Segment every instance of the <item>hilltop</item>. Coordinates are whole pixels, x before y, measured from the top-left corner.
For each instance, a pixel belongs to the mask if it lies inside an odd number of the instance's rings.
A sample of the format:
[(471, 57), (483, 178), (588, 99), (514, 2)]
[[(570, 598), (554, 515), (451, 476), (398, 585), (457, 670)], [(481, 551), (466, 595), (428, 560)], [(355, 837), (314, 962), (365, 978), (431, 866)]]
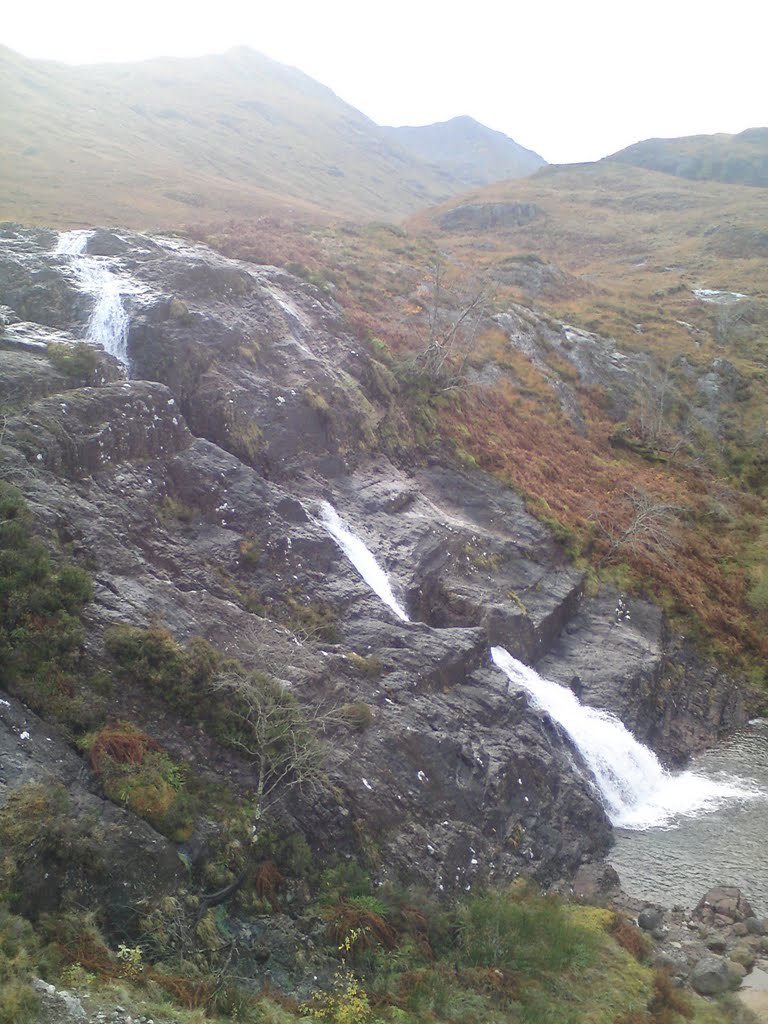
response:
[(768, 128), (756, 127), (734, 135), (722, 133), (669, 139), (649, 139), (634, 144), (606, 158), (610, 161), (617, 161), (693, 180), (711, 180), (734, 184), (743, 184), (758, 187), (768, 187)]
[(545, 165), (546, 161), (536, 153), (521, 146), (503, 133), (492, 130), (468, 116), (459, 116), (450, 120), (425, 126), (384, 128), (385, 132), (390, 138), (422, 160), (451, 173), (455, 180), (461, 182), (467, 189), (511, 178), (526, 177)]

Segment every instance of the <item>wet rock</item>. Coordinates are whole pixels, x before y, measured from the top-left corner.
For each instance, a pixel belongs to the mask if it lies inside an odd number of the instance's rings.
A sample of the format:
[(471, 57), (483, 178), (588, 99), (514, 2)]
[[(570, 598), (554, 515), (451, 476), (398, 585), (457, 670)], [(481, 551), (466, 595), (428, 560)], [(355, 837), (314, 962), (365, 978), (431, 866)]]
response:
[(709, 890), (698, 903), (693, 914), (700, 920), (708, 924), (714, 924), (718, 925), (731, 924), (754, 916), (752, 909), (748, 901), (737, 887), (717, 886)]
[(664, 912), (658, 907), (649, 906), (644, 908), (640, 912), (637, 919), (639, 927), (646, 931), (653, 932), (663, 927), (664, 921)]
[(17, 445), (30, 462), (38, 463), (41, 468), (75, 479), (95, 473), (102, 469), (125, 461), (173, 454), (190, 443), (192, 437), (179, 415), (174, 398), (164, 386), (145, 382), (127, 382), (96, 388), (81, 388), (58, 397), (43, 399), (26, 408), (23, 420), (9, 419), (7, 429), (17, 438)]
[(727, 960), (712, 956), (700, 959), (692, 969), (690, 977), (690, 984), (700, 995), (716, 995), (726, 991), (732, 982)]
[(581, 865), (576, 871), (571, 887), (571, 891), (575, 897), (595, 904), (610, 903), (616, 896), (620, 889), (620, 881), (617, 872), (609, 865), (600, 862)]
[(597, 598), (582, 601), (572, 622), (578, 630), (562, 632), (535, 665), (540, 674), (566, 686), (575, 675), (584, 683), (580, 699), (589, 705), (610, 710), (619, 717), (633, 734), (671, 764), (683, 763), (690, 754), (714, 742), (724, 731), (745, 723), (748, 717), (744, 690), (736, 681), (703, 662), (693, 647), (669, 635), (658, 607), (637, 598), (629, 601), (630, 619), (617, 622), (615, 612), (620, 595), (605, 589)]
[(86, 250), (90, 255), (103, 256), (119, 256), (129, 251), (130, 246), (128, 242), (116, 232), (101, 228), (97, 228), (91, 234), (87, 241)]

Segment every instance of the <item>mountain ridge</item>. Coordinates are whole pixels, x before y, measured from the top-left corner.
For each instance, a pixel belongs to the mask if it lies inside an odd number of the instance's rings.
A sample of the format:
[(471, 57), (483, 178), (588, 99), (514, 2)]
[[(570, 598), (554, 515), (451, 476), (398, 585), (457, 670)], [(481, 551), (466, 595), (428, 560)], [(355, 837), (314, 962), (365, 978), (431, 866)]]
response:
[(167, 228), (195, 219), (283, 214), (317, 221), (342, 216), (394, 219), (463, 191), (466, 182), (450, 170), (424, 161), (328, 88), (301, 72), (244, 47), (198, 58), (156, 58), (133, 64), (69, 66), (49, 61), (34, 61), (0, 47), (0, 87), (6, 99), (0, 114), (0, 129), (9, 143), (0, 178), (4, 198), (0, 210), (1, 217), (67, 226), (98, 221)]

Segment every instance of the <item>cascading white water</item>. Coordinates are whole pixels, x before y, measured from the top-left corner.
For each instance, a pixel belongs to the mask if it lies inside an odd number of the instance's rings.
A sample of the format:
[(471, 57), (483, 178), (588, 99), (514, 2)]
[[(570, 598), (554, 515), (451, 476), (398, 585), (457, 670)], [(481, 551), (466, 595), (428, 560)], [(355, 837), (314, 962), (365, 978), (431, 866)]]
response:
[(713, 810), (726, 802), (752, 799), (760, 795), (755, 786), (739, 778), (711, 778), (689, 771), (673, 774), (666, 771), (651, 750), (639, 743), (619, 720), (610, 713), (583, 705), (569, 689), (542, 677), (500, 647), (491, 647), (491, 656), (495, 665), (503, 671), (511, 682), (525, 689), (537, 704), (565, 729), (578, 749), (591, 772), (603, 799), (607, 814), (615, 826), (637, 830), (670, 825), (681, 816), (695, 816)]
[(324, 501), (320, 505), (320, 522), (355, 567), (363, 579), (387, 606), (403, 621), (410, 621), (405, 610), (395, 597), (387, 576), (363, 541), (353, 533), (343, 521), (330, 503)]
[(122, 295), (135, 290), (130, 283), (115, 276), (101, 258), (86, 254), (85, 250), (91, 231), (78, 230), (60, 234), (55, 253), (72, 257), (71, 266), (83, 290), (94, 297), (95, 303), (87, 328), (86, 341), (100, 345), (124, 365), (128, 365), (127, 346), (129, 318), (123, 306)]

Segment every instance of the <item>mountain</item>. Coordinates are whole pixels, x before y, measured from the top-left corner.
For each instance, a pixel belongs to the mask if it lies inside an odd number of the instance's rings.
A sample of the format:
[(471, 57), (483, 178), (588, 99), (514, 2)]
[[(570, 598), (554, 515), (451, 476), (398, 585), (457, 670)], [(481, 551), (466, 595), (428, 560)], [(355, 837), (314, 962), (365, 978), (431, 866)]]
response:
[(667, 139), (650, 139), (636, 143), (606, 158), (609, 161), (616, 161), (695, 180), (710, 180), (768, 188), (768, 127), (758, 127), (733, 135), (723, 133)]
[(0, 182), (0, 217), (63, 225), (97, 221), (170, 227), (188, 221), (282, 213), (315, 220), (334, 215), (365, 219), (398, 217), (462, 190), (465, 183), (448, 169), (432, 166), (402, 147), (373, 122), (302, 72), (275, 62), (245, 47), (221, 55), (187, 59), (157, 59), (135, 64), (72, 67), (50, 62), (29, 60), (6, 48), (0, 48), (0, 129), (6, 142)]
[(459, 116), (447, 121), (418, 127), (389, 127), (384, 129), (389, 138), (421, 160), (448, 171), (468, 188), (508, 179), (528, 176), (546, 164), (545, 160), (536, 153), (523, 147), (501, 132), (495, 131), (466, 116)]

